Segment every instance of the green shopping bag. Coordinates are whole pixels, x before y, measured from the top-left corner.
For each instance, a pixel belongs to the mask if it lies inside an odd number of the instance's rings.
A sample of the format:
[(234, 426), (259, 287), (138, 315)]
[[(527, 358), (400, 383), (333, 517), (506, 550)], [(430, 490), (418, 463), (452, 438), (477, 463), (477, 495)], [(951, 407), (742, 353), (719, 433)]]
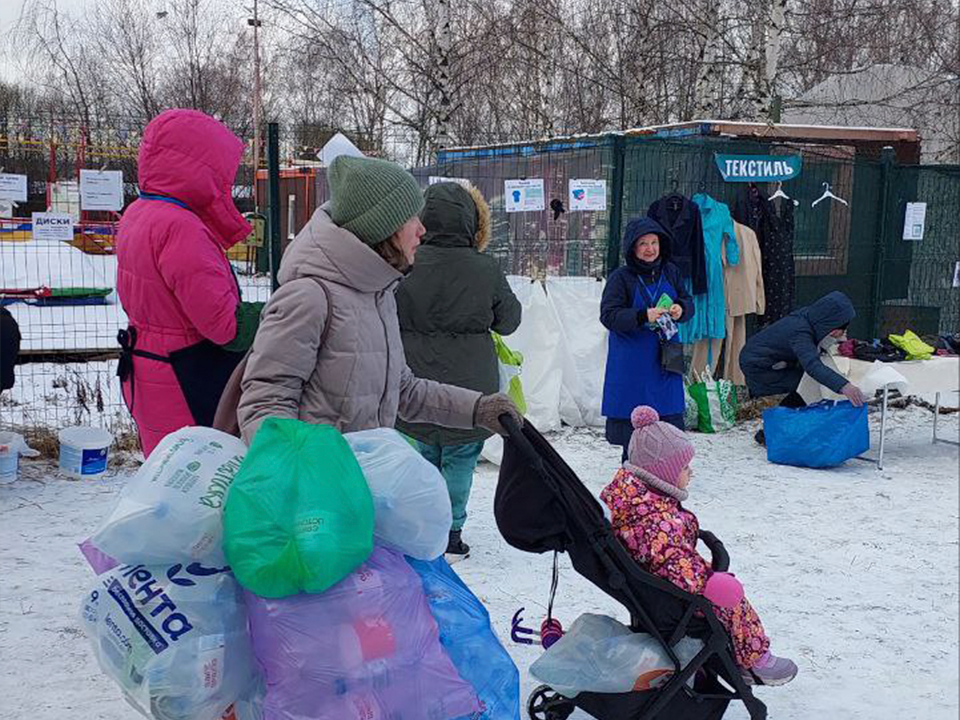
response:
[(700, 432), (709, 433), (723, 432), (732, 428), (736, 422), (736, 414), (737, 406), (735, 385), (729, 380), (714, 381), (708, 369), (704, 376), (689, 386), (689, 393), (696, 403), (698, 411), (698, 420), (697, 427)]
[(500, 392), (505, 392), (513, 401), (521, 413), (525, 414), (527, 409), (520, 377), (520, 373), (523, 361), (523, 357), (520, 352), (509, 348), (499, 334), (491, 332), (497, 354), (500, 383)]
[(240, 585), (262, 597), (279, 598), (303, 592), (320, 593), (340, 581), (367, 559), (373, 548), (374, 511), (372, 497), (357, 460), (340, 432), (329, 425), (314, 425), (291, 419), (267, 418), (260, 427), (230, 489), (224, 509), (224, 553)]

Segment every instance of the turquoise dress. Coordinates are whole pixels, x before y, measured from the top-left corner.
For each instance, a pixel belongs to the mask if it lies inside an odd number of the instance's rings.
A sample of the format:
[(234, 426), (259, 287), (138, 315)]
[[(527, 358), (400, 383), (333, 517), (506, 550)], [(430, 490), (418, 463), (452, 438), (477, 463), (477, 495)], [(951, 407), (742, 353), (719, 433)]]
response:
[(692, 343), (705, 338), (725, 338), (725, 302), (723, 265), (721, 249), (726, 242), (726, 262), (735, 266), (739, 261), (739, 250), (736, 242), (733, 221), (728, 206), (705, 194), (695, 194), (692, 199), (700, 210), (702, 220), (707, 281), (707, 293), (693, 296), (695, 312), (690, 322), (680, 325), (680, 340), (685, 343)]

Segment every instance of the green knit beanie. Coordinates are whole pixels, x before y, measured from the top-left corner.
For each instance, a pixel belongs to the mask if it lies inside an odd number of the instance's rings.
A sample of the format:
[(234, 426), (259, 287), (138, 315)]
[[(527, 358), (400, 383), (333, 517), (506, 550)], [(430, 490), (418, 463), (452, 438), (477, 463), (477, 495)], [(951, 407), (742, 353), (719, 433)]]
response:
[(383, 160), (342, 155), (334, 159), (326, 172), (331, 193), (329, 211), (332, 221), (338, 226), (353, 233), (363, 242), (373, 247), (387, 239), (411, 218), (418, 215), (424, 206), (423, 194), (413, 176), (395, 163)]

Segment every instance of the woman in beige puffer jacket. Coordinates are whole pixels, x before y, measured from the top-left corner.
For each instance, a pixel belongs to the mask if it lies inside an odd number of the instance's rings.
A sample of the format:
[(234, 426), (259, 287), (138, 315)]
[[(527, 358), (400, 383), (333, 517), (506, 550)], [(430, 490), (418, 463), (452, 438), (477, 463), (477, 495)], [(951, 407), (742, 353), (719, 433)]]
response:
[(243, 439), (249, 444), (262, 421), (271, 416), (333, 425), (343, 432), (393, 426), (398, 418), (464, 429), (479, 427), (503, 434), (498, 418), (505, 413), (522, 420), (508, 396), (497, 394), (482, 396), (477, 392), (415, 377), (407, 366), (401, 342), (394, 293), (404, 273), (412, 264), (424, 229), (418, 215), (423, 206), (423, 196), (414, 178), (397, 165), (381, 160), (340, 156), (327, 170), (332, 201), (317, 211), (285, 252), (279, 272), (280, 286), (266, 306), (244, 371), (238, 417)]

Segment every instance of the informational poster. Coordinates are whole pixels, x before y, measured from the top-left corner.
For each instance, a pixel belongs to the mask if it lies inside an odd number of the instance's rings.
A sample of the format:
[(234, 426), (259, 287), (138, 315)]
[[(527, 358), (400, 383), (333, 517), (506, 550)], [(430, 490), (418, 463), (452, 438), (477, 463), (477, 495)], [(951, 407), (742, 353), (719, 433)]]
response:
[(530, 180), (504, 180), (504, 186), (505, 208), (506, 212), (530, 212), (543, 211), (545, 208), (544, 179), (532, 179)]
[(960, 260), (955, 265), (955, 269), (954, 273), (952, 286), (955, 288), (960, 288)]
[(606, 179), (569, 179), (569, 211), (603, 211), (607, 210), (606, 185)]
[(55, 241), (72, 242), (74, 238), (74, 225), (72, 217), (66, 213), (32, 213), (32, 236), (35, 241)]
[(471, 184), (468, 179), (461, 178), (449, 177), (433, 176), (429, 176), (428, 180), (428, 184), (431, 185), (444, 182), (454, 182), (465, 187)]
[(924, 202), (916, 202), (914, 203), (907, 203), (906, 207), (902, 240), (918, 241), (923, 239), (927, 204)]
[(0, 173), (0, 201), (27, 202), (27, 176), (19, 174)]
[(123, 178), (122, 171), (91, 170), (80, 169), (80, 202), (81, 210), (90, 211), (111, 211), (118, 212), (123, 209)]

